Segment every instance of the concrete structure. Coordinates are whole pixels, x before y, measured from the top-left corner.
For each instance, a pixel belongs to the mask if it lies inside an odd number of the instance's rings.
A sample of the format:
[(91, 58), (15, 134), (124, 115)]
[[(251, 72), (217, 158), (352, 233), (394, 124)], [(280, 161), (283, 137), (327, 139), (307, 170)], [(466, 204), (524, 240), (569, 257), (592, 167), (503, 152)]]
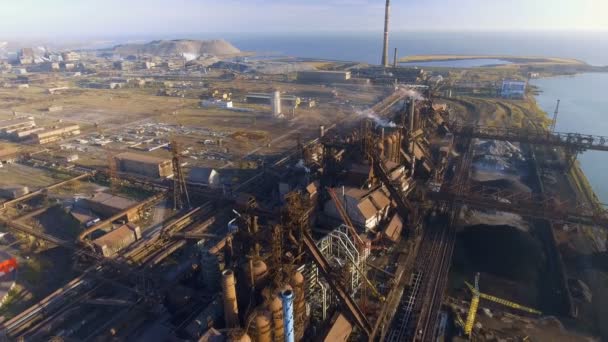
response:
[(71, 51), (70, 52), (66, 52), (62, 53), (62, 57), (64, 62), (74, 62), (79, 61), (81, 57), (79, 53)]
[[(343, 189), (335, 189), (339, 199), (353, 223), (357, 226), (363, 229), (368, 230), (375, 228), (387, 216), (390, 205), (389, 195), (383, 188), (379, 188), (370, 192), (356, 188), (347, 187)], [(342, 220), (333, 201), (330, 200), (325, 203), (324, 209), (325, 214), (337, 220)]]
[(47, 130), (39, 131), (32, 134), (34, 143), (41, 144), (45, 144), (53, 142), (58, 141), (66, 137), (73, 136), (80, 134), (80, 125), (67, 125), (69, 126), (59, 127)]
[[(124, 211), (135, 206), (138, 202), (124, 197), (112, 195), (112, 194), (102, 192), (98, 192), (89, 198), (83, 198), (78, 202), (78, 206), (86, 208), (103, 217), (107, 218)], [(135, 211), (127, 213), (126, 217), (129, 222), (136, 220), (139, 216), (138, 211), (134, 210)]]
[(233, 108), (233, 102), (231, 101), (225, 101), (217, 99), (218, 100), (212, 99), (214, 100), (205, 100), (201, 101), (201, 106), (204, 107), (208, 107), (227, 108)]
[(118, 252), (141, 238), (141, 232), (139, 227), (134, 225), (135, 224), (128, 223), (117, 228), (94, 240), (93, 243), (96, 251), (106, 257), (113, 257)]
[(348, 81), (351, 77), (351, 71), (299, 71), (297, 75), (297, 79), (301, 82), (320, 83), (330, 83), (343, 82)]
[[(264, 93), (250, 93), (245, 96), (245, 102), (253, 104), (259, 104), (272, 105), (273, 99), (274, 94)], [(303, 99), (293, 95), (281, 95), (281, 106), (292, 107), (296, 107), (300, 105)], [(308, 100), (307, 106), (314, 106), (314, 100)], [(309, 103), (313, 103), (312, 105)]]
[(117, 166), (120, 171), (137, 174), (153, 178), (163, 178), (172, 177), (173, 175), (172, 161), (168, 159), (151, 156), (128, 152), (124, 152), (115, 156)]
[[(384, 33), (382, 57), (382, 61), (381, 62), (384, 67), (388, 67), (389, 65), (388, 55), (389, 41), (389, 29), (390, 7), (390, 0), (386, 0), (385, 11)], [(396, 53), (395, 51), (395, 55), (396, 57)]]
[(9, 139), (18, 140), (25, 136), (27, 136), (32, 133), (24, 134), (21, 132), (31, 132), (36, 126), (36, 124), (33, 117), (21, 117), (12, 119), (0, 121), (0, 137)]
[(277, 117), (281, 116), (282, 112), (281, 107), (281, 96), (280, 92), (277, 90), (273, 92), (272, 103), (272, 112), (273, 116)]
[(27, 186), (17, 185), (11, 185), (7, 186), (1, 186), (0, 189), (0, 197), (1, 197), (9, 199), (14, 199), (25, 195), (29, 193), (29, 189)]
[(219, 188), (222, 186), (219, 172), (212, 168), (194, 167), (196, 168), (191, 169), (188, 177), (188, 181), (192, 183), (201, 184), (207, 186), (211, 188)]
[(524, 98), (527, 85), (527, 81), (511, 80), (503, 80), (501, 90), (501, 96), (504, 98)]

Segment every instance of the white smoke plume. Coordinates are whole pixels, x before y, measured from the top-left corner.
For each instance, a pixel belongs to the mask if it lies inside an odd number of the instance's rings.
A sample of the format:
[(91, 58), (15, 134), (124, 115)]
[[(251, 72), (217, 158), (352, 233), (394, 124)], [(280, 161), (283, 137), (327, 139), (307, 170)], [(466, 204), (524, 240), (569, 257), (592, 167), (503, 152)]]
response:
[(375, 113), (371, 110), (370, 109), (363, 111), (357, 110), (357, 115), (360, 116), (368, 118), (374, 121), (375, 125), (381, 127), (396, 127), (395, 123), (389, 120), (380, 117)]
[(417, 91), (413, 89), (409, 88), (399, 87), (397, 91), (399, 91), (404, 96), (409, 98), (413, 98), (417, 101), (421, 101), (424, 100), (424, 97)]
[(187, 60), (185, 61), (191, 61), (197, 59), (199, 56), (197, 54), (193, 53), (182, 53), (183, 58)]

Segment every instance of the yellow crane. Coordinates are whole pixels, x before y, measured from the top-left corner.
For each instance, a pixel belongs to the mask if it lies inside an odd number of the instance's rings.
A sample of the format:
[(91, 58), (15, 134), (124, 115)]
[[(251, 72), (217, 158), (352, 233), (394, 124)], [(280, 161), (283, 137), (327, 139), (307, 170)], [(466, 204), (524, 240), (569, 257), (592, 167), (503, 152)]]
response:
[(474, 286), (465, 281), (465, 284), (472, 293), (472, 298), (464, 329), (465, 335), (470, 336), (474, 325), (478, 307), (480, 299), (484, 299), (518, 310), (539, 316), (543, 313), (539, 311), (498, 297), (479, 292), (479, 279), (480, 275), (478, 272), (475, 277), (475, 284)]

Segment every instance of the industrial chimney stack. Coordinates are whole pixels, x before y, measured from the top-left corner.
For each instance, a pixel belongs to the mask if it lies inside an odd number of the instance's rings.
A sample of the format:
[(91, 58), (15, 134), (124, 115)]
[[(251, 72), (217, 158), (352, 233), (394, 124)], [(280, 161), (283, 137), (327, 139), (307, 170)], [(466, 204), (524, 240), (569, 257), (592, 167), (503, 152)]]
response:
[(386, 0), (385, 14), (384, 35), (383, 51), (382, 58), (382, 64), (385, 68), (389, 66), (388, 51), (388, 41), (389, 27), (390, 5), (390, 0)]

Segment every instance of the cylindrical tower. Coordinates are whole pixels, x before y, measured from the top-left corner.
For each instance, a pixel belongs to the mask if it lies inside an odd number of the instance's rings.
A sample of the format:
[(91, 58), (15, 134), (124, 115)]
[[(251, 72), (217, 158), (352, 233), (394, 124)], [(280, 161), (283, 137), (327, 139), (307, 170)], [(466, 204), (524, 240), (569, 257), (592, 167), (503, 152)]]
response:
[(283, 342), (284, 338), (284, 330), (283, 313), (282, 308), (283, 310), (282, 302), (279, 296), (275, 294), (273, 294), (268, 303), (268, 307), (271, 312), (272, 317), (273, 329), (273, 342)]
[(221, 268), (220, 261), (217, 255), (212, 254), (207, 251), (203, 251), (200, 258), (201, 266), (201, 271), (200, 275), (203, 286), (211, 292), (219, 290), (220, 281), (221, 277)]
[(294, 294), (293, 290), (289, 289), (281, 292), (281, 296), (283, 309), (284, 325), (284, 342), (295, 342), (294, 321), (294, 311), (293, 304)]
[(258, 287), (267, 277), (268, 273), (268, 269), (266, 263), (261, 260), (257, 260), (246, 264), (245, 270), (247, 277), (247, 285), (251, 287)]
[(389, 29), (390, 7), (390, 0), (386, 0), (385, 11), (385, 12), (384, 35), (382, 57), (382, 64), (385, 68), (389, 66), (388, 52), (389, 44)]
[(401, 146), (400, 147), (401, 138), (400, 134), (398, 131), (394, 133), (393, 138), (394, 147), (393, 148), (393, 155), (391, 159), (392, 161), (397, 162), (398, 162)]
[(256, 342), (272, 342), (271, 316), (270, 312), (266, 310), (258, 309), (254, 320), (255, 328), (255, 334), (254, 334)]
[(272, 107), (273, 115), (276, 117), (281, 115), (281, 96), (279, 91), (277, 90), (276, 89), (273, 93), (272, 102)]
[(228, 269), (222, 273), (222, 287), (223, 291), (224, 307), (225, 323), (228, 328), (234, 328), (239, 326), (238, 311), (236, 292), (236, 283), (234, 273), (232, 270)]
[(304, 287), (304, 277), (301, 272), (295, 272), (291, 278), (290, 282), (294, 290), (295, 299), (294, 300), (294, 324), (295, 336), (296, 340), (300, 341), (304, 335), (306, 314)]
[(320, 138), (324, 137), (325, 133), (325, 127), (324, 125), (320, 125), (319, 128), (319, 136)]
[(394, 144), (393, 139), (391, 135), (390, 135), (386, 138), (385, 147), (385, 157), (387, 160), (391, 160), (393, 158), (393, 154)]

